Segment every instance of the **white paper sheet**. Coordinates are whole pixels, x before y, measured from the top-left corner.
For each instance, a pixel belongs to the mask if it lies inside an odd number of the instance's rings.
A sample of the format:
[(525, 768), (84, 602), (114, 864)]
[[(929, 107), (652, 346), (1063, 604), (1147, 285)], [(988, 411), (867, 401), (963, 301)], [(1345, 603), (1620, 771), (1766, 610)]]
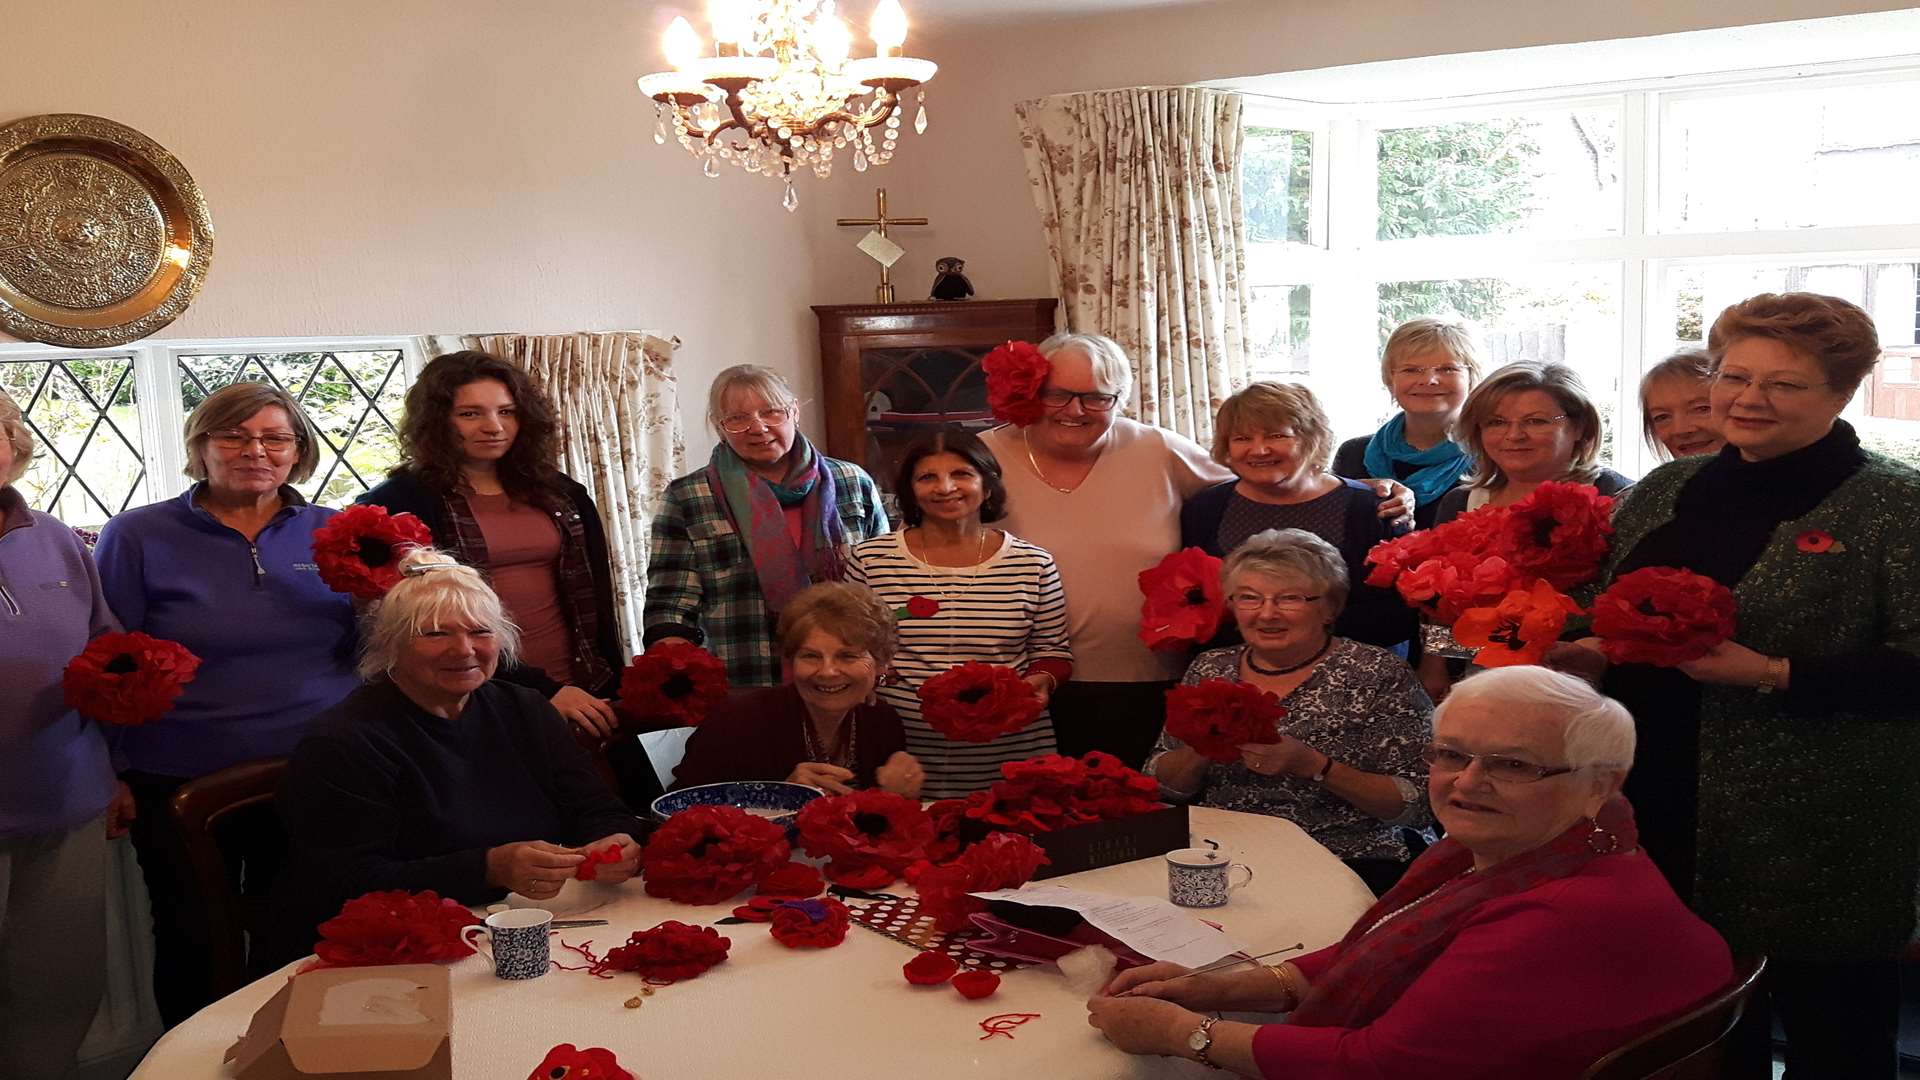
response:
[(1104, 895), (1038, 883), (1019, 889), (972, 893), (976, 898), (1002, 900), (1028, 905), (1064, 908), (1078, 912), (1091, 924), (1148, 957), (1198, 968), (1234, 953), (1247, 951), (1245, 945), (1163, 899)]

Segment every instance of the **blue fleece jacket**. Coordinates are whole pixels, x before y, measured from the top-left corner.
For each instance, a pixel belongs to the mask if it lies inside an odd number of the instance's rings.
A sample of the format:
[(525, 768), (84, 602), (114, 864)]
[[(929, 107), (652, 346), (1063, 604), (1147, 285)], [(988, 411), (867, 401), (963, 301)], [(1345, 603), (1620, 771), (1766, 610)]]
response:
[(352, 600), (322, 583), (313, 560), (312, 533), (339, 511), (310, 505), (291, 487), (281, 489), (286, 504), (253, 541), (219, 521), (194, 501), (201, 484), (178, 497), (115, 515), (104, 528), (95, 552), (107, 601), (126, 628), (177, 641), (201, 658), (203, 663), (170, 714), (156, 722), (115, 732), (129, 768), (165, 776), (195, 778), (243, 761), (290, 754), (315, 716), (342, 699), (359, 683), (353, 669), (357, 641)]

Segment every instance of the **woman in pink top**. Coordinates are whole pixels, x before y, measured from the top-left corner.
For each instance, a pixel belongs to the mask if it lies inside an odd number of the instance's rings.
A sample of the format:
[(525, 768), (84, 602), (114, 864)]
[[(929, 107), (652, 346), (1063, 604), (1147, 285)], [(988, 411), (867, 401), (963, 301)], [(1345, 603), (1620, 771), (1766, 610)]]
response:
[[(1634, 753), (1634, 726), (1625, 708), (1573, 677), (1538, 667), (1494, 669), (1461, 683), (1435, 713), (1428, 793), (1448, 838), (1426, 851), (1340, 942), (1294, 961), (1177, 979), (1187, 969), (1163, 962), (1123, 972), (1089, 1003), (1089, 1022), (1128, 1053), (1181, 1056), (1250, 1076), (1301, 1078), (1384, 1077), (1575, 1078), (1602, 1055), (1721, 990), (1734, 976), (1727, 946), (1717, 933), (1686, 909), (1637, 845), (1631, 808), (1617, 795)], [(1222, 1022), (1213, 1010), (1292, 1013), (1284, 1024)]]

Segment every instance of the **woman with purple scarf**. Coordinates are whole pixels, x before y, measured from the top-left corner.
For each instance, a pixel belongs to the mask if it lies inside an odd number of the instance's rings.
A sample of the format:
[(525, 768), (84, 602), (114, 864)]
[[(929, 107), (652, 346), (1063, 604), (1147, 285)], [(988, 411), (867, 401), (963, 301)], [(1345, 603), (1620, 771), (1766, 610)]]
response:
[(742, 364), (719, 373), (710, 389), (707, 420), (722, 439), (705, 468), (674, 481), (666, 490), (653, 526), (646, 598), (644, 642), (684, 641), (703, 645), (723, 662), (734, 687), (775, 685), (782, 681), (773, 632), (780, 609), (810, 583), (842, 579), (847, 546), (890, 531), (875, 483), (858, 465), (821, 455), (797, 429), (799, 400), (781, 375), (760, 365)]

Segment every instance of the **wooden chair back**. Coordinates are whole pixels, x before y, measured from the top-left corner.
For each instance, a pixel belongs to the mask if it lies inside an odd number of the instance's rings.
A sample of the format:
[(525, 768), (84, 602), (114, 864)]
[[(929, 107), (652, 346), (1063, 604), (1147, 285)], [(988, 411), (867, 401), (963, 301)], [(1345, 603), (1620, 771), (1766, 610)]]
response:
[[(173, 795), (169, 807), (182, 840), (200, 915), (205, 921), (216, 994), (223, 996), (249, 983), (248, 936), (262, 934), (270, 914), (264, 888), (242, 895), (229, 871), (230, 853), (255, 863), (255, 873), (280, 864), (287, 841), (271, 805), (287, 768), (286, 758), (276, 758), (242, 763), (188, 782)], [(244, 818), (248, 836), (262, 848), (277, 844), (276, 850), (241, 850), (229, 853), (221, 833), (235, 831)]]
[(1583, 1080), (1714, 1080), (1719, 1077), (1728, 1040), (1768, 962), (1763, 956), (1737, 966), (1734, 980), (1703, 1003), (1622, 1045), (1599, 1059), (1583, 1075)]

